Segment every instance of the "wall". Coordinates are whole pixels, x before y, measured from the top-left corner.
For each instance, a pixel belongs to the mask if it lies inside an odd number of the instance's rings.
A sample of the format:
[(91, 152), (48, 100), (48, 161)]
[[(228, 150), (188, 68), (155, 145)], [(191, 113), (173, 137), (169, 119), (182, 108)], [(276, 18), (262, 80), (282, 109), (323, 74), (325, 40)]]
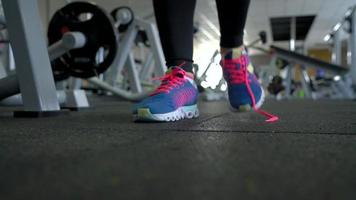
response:
[[(89, 1), (95, 3), (109, 12), (115, 8), (119, 7), (120, 6), (127, 6), (131, 7), (136, 15), (142, 18), (144, 18), (153, 14), (153, 10), (151, 0), (97, 0), (93, 1)], [(42, 16), (45, 23), (48, 24), (48, 22), (51, 16), (60, 8), (66, 5), (67, 1), (65, 0), (38, 0), (41, 16)]]

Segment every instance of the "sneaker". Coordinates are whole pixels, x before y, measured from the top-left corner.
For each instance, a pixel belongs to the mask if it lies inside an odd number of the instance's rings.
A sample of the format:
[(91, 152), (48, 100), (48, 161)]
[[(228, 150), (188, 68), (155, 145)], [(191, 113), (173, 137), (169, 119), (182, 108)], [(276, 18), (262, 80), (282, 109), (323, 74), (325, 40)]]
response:
[(134, 120), (137, 121), (175, 121), (180, 120), (186, 118), (191, 119), (199, 116), (199, 113), (197, 105), (198, 94), (197, 87), (193, 79), (194, 79), (193, 75), (184, 71), (184, 70), (179, 67), (171, 67), (167, 72), (165, 76), (159, 79), (162, 81), (160, 86), (148, 97), (139, 103), (134, 106), (133, 112)]
[(223, 57), (221, 63), (225, 80), (227, 81), (228, 89), (228, 95), (230, 104), (233, 110), (240, 111), (247, 111), (254, 110), (259, 113), (268, 117), (267, 122), (277, 121), (278, 117), (259, 109), (262, 105), (264, 101), (265, 96), (264, 91), (256, 77), (253, 72), (253, 67), (250, 62), (249, 57), (243, 46), (241, 48), (227, 52)]

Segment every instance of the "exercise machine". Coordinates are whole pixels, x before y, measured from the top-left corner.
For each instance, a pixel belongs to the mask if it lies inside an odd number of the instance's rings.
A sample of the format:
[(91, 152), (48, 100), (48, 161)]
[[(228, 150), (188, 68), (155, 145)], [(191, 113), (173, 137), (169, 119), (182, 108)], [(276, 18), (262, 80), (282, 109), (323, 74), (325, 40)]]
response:
[[(151, 80), (153, 76), (162, 76), (165, 74), (166, 70), (163, 53), (157, 29), (154, 24), (135, 17), (132, 11), (129, 7), (120, 7), (113, 10), (111, 13), (116, 22), (115, 24), (122, 36), (120, 41), (120, 45), (115, 59), (111, 67), (102, 79), (95, 77), (88, 79), (88, 82), (117, 96), (126, 100), (134, 101), (138, 101), (144, 98), (150, 93), (157, 83)], [(133, 48), (139, 46), (140, 49), (147, 48), (145, 60), (141, 60), (140, 66), (135, 60), (134, 52)], [(147, 81), (152, 86), (145, 89)], [(144, 38), (137, 42), (138, 37)]]
[[(331, 78), (325, 77), (323, 80), (322, 84), (316, 84), (312, 82), (304, 69), (301, 74), (302, 80), (302, 88), (307, 98), (319, 99), (321, 98), (344, 99), (355, 99), (355, 89), (356, 59), (356, 16), (356, 6), (352, 6), (348, 10), (341, 21), (334, 26), (332, 31), (323, 39), (331, 43), (332, 43), (332, 63), (328, 63), (298, 54), (293, 54), (295, 53), (285, 51), (277, 47), (271, 47), (275, 52), (278, 57), (287, 60), (287, 64), (295, 63), (300, 64), (304, 67), (315, 67), (319, 70), (325, 71), (331, 73)], [(347, 62), (342, 62), (342, 41), (343, 35), (346, 35), (348, 47), (347, 57)], [(290, 94), (291, 82), (290, 78), (288, 76), (286, 87), (286, 94)]]
[[(60, 104), (55, 85), (55, 80), (61, 81), (71, 76), (83, 78), (88, 78), (92, 76), (96, 76), (108, 69), (115, 57), (118, 43), (118, 34), (111, 17), (103, 10), (91, 3), (79, 2), (70, 3), (58, 11), (54, 16), (49, 26), (49, 42), (51, 46), (47, 50), (46, 46), (45, 37), (43, 34), (38, 9), (37, 0), (11, 0), (3, 1), (4, 12), (6, 20), (6, 26), (9, 33), (10, 40), (16, 64), (16, 73), (8, 75), (0, 80), (0, 99), (6, 98), (21, 92), (21, 99), (23, 103), (23, 110), (14, 112), (14, 117), (35, 117), (57, 115), (61, 113)], [(73, 91), (68, 99), (82, 100), (82, 102), (87, 103), (86, 97), (84, 92)], [(104, 52), (105, 57), (100, 60), (97, 59), (99, 52)], [(50, 57), (52, 61), (52, 68), (50, 62)]]
[[(333, 29), (334, 30), (323, 39), (332, 43), (332, 63), (330, 63), (304, 55), (295, 51), (295, 21), (292, 17), (290, 48), (289, 50), (283, 49), (272, 45), (269, 51), (272, 56), (272, 62), (276, 64), (280, 70), (286, 70), (286, 76), (282, 85), (276, 85), (276, 82), (271, 82), (269, 89), (271, 91), (277, 91), (273, 86), (284, 87), (282, 98), (288, 99), (299, 95), (293, 94), (296, 88), (301, 88), (303, 98), (314, 99), (321, 99), (325, 98), (338, 99), (355, 99), (355, 85), (353, 76), (355, 75), (356, 61), (356, 48), (355, 50), (356, 35), (355, 26), (356, 18), (355, 6), (352, 6), (346, 13), (342, 21), (337, 24)], [(348, 56), (347, 63), (342, 62), (341, 43), (342, 39), (342, 35), (348, 35)], [(319, 77), (315, 80), (312, 80), (308, 74), (306, 69), (310, 67), (315, 68), (319, 71), (326, 72), (331, 77)], [(301, 81), (299, 86), (292, 78), (292, 71), (296, 65), (301, 68), (300, 73)]]

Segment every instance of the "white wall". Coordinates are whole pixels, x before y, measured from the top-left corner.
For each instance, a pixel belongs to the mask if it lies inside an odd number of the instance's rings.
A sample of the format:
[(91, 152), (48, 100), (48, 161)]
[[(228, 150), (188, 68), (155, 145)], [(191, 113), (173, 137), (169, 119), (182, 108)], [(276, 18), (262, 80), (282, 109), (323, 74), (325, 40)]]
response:
[[(89, 2), (91, 2), (95, 3), (109, 12), (115, 8), (119, 7), (120, 6), (127, 6), (131, 7), (136, 15), (142, 18), (152, 14), (153, 10), (151, 0), (93, 0)], [(57, 10), (66, 5), (67, 0), (38, 0), (41, 16), (43, 17), (44, 21), (48, 23), (49, 19)]]

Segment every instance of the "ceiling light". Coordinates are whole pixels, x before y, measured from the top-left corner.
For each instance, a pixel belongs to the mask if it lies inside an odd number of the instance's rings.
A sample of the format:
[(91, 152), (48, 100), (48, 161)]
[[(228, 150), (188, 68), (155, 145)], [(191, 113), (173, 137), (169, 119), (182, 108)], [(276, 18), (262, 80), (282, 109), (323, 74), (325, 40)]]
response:
[(331, 36), (332, 35), (329, 34), (325, 35), (325, 36), (323, 40), (326, 42), (330, 40)]
[(333, 27), (333, 31), (337, 31), (341, 26), (341, 23), (340, 22), (338, 23)]

